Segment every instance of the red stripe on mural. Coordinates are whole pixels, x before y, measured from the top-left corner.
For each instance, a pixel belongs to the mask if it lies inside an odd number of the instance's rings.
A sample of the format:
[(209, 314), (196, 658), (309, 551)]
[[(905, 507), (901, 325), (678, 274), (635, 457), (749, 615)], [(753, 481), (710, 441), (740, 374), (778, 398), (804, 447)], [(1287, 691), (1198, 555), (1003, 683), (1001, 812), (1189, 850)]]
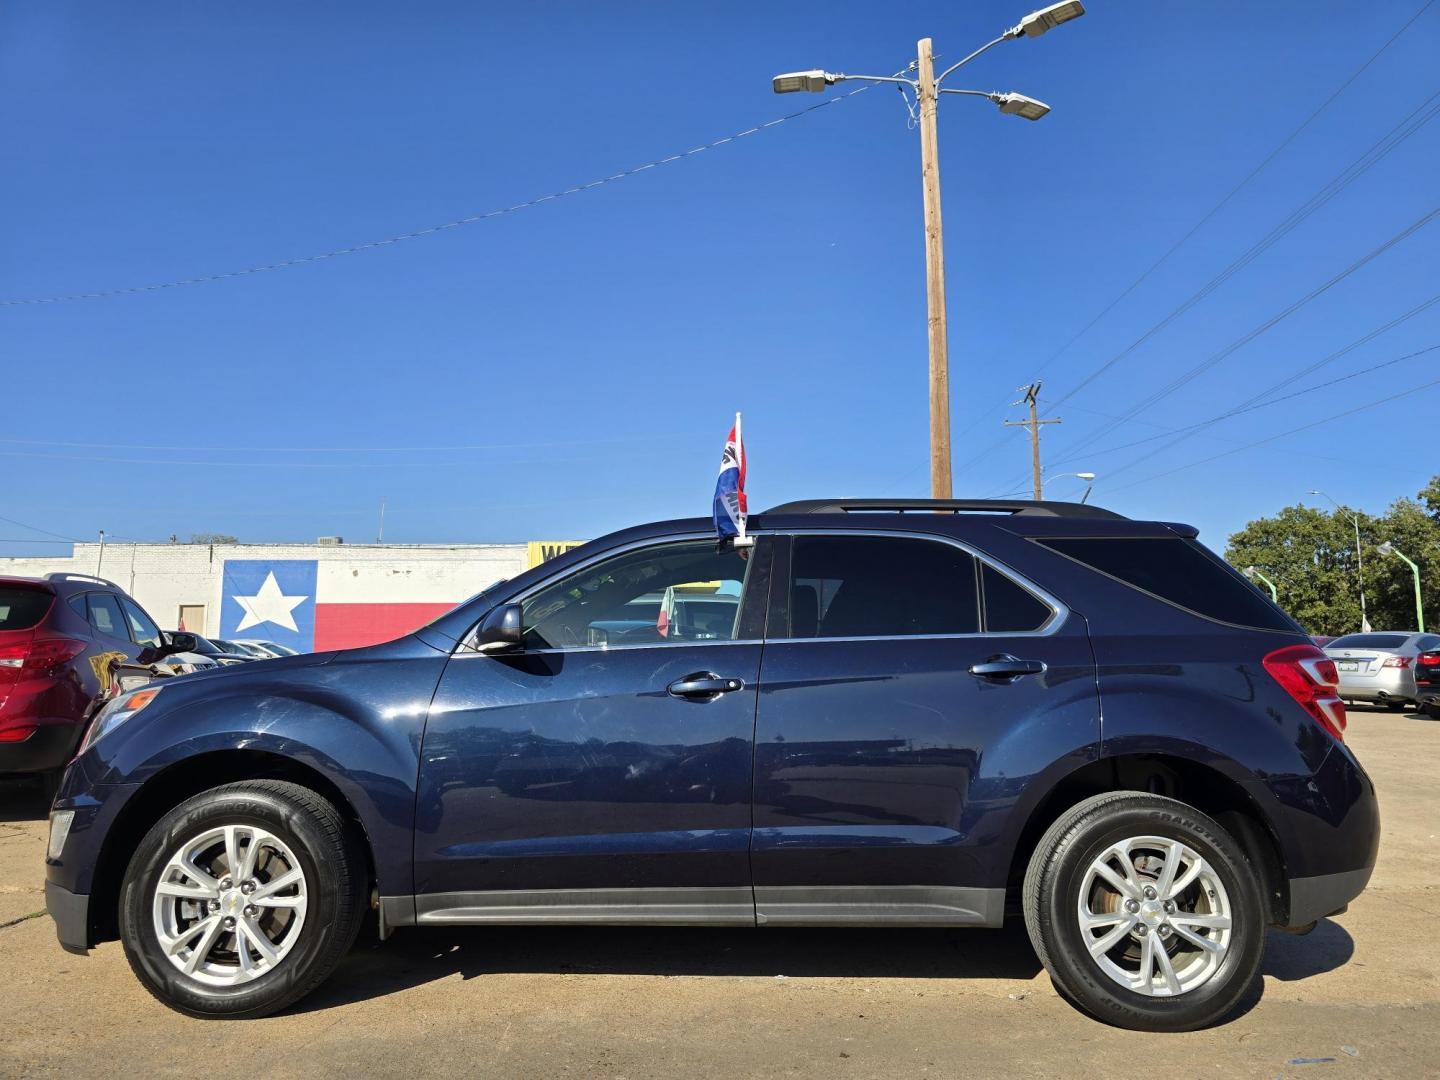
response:
[(454, 603), (391, 603), (381, 604), (347, 603), (325, 604), (316, 604), (314, 648), (317, 652), (359, 647), (392, 640), (409, 633), (454, 607)]

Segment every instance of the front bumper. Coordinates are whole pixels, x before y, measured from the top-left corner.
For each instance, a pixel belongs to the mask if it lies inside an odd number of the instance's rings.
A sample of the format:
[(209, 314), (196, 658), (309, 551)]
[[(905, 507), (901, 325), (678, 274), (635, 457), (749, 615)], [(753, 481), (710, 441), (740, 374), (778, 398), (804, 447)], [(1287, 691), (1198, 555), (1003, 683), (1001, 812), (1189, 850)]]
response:
[(68, 952), (84, 955), (88, 953), (89, 943), (89, 895), (73, 893), (53, 882), (47, 881), (45, 887), (46, 908), (55, 924), (58, 942)]
[(1302, 926), (1341, 911), (1366, 888), (1373, 871), (1373, 865), (1355, 870), (1303, 878), (1291, 878), (1289, 884), (1290, 895), (1289, 920), (1291, 926)]

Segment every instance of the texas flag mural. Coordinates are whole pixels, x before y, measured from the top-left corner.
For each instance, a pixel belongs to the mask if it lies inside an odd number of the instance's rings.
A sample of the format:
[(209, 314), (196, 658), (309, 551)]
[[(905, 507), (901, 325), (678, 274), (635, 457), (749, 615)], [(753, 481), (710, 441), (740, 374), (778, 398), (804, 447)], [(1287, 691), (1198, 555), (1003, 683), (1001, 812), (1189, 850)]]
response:
[(224, 563), (221, 638), (269, 640), (305, 652), (352, 648), (390, 640), (410, 632), (444, 612), (469, 594), (452, 579), (437, 574), (437, 564), (419, 565), (335, 563), (312, 560), (229, 560)]

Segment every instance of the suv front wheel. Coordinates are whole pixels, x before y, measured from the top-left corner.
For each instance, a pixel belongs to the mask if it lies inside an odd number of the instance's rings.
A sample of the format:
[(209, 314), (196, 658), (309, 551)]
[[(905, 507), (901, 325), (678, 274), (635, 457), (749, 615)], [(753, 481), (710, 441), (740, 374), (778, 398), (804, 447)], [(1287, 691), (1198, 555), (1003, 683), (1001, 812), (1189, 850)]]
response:
[(1050, 827), (1033, 853), (1024, 882), (1023, 909), (1031, 941), (1060, 993), (1094, 1017), (1123, 1027), (1151, 1031), (1191, 1031), (1220, 1021), (1238, 1005), (1257, 980), (1266, 922), (1257, 875), (1234, 839), (1213, 820), (1184, 803), (1155, 795), (1121, 792), (1097, 796), (1077, 804)]
[(132, 969), (151, 993), (175, 1010), (197, 1017), (254, 1018), (278, 1011), (311, 991), (330, 974), (354, 940), (365, 910), (364, 856), (334, 805), (309, 789), (287, 782), (259, 780), (231, 784), (201, 793), (168, 812), (144, 837), (129, 865), (121, 896), (120, 933)]

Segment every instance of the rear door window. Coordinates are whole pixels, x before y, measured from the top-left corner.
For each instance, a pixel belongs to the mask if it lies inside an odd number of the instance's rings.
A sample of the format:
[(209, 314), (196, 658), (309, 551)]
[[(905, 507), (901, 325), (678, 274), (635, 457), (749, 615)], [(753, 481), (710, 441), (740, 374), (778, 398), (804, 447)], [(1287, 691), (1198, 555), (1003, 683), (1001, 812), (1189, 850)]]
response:
[(92, 626), (103, 635), (128, 642), (130, 637), (124, 626), (123, 617), (115, 597), (106, 593), (91, 593), (87, 595), (88, 607), (88, 619)]
[(982, 564), (981, 571), (985, 632), (990, 634), (1025, 633), (1038, 631), (1047, 624), (1054, 615), (1053, 609), (1009, 577), (990, 566)]
[(1260, 629), (1298, 631), (1297, 627), (1285, 614), (1245, 580), (1199, 544), (1186, 538), (1111, 538), (1048, 538), (1037, 542), (1124, 583), (1178, 607), (1218, 621)]
[(973, 634), (980, 630), (976, 559), (967, 552), (948, 543), (918, 538), (841, 535), (800, 535), (793, 540), (789, 636), (830, 638)]
[(14, 631), (32, 629), (48, 611), (54, 599), (53, 593), (38, 589), (5, 586), (0, 588), (0, 631)]

